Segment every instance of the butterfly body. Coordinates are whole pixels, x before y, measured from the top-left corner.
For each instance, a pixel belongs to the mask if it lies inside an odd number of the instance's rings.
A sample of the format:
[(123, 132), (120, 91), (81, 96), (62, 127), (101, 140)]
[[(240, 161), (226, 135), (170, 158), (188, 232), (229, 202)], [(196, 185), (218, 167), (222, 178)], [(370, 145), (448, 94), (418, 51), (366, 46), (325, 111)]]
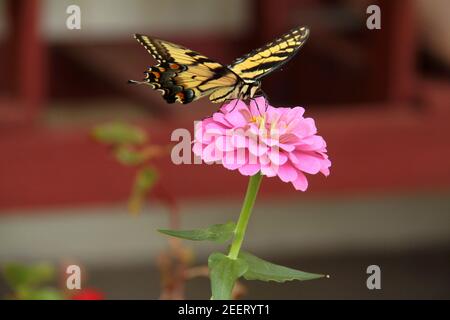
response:
[(294, 29), (282, 36), (260, 48), (234, 61), (228, 67), (220, 64), (197, 52), (163, 40), (156, 39), (143, 35), (136, 34), (135, 37), (159, 63), (155, 66), (151, 66), (144, 72), (145, 76), (143, 81), (130, 80), (130, 83), (145, 84), (150, 86), (154, 89), (162, 92), (164, 99), (169, 103), (179, 102), (185, 104), (206, 96), (214, 103), (218, 103), (233, 99), (249, 99), (255, 97), (261, 90), (261, 79), (283, 65), (293, 57), (308, 38), (309, 31), (305, 26)]

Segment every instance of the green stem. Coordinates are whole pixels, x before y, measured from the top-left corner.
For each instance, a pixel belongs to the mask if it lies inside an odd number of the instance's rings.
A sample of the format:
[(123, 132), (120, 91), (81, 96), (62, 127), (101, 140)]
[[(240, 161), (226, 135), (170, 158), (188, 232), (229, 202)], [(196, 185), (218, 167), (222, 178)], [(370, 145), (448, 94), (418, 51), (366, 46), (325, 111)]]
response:
[(253, 176), (251, 176), (249, 182), (243, 205), (241, 211), (238, 222), (236, 227), (235, 234), (228, 256), (229, 258), (233, 259), (237, 259), (245, 234), (248, 223), (256, 198), (262, 179), (262, 174), (258, 173)]

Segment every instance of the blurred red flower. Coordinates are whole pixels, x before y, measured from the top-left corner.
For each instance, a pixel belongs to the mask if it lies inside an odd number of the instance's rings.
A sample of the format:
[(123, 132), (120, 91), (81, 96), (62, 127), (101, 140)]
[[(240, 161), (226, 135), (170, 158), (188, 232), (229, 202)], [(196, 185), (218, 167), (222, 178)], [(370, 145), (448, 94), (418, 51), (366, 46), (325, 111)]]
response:
[(88, 288), (89, 289), (85, 289), (81, 290), (76, 294), (71, 297), (72, 300), (103, 300), (105, 299), (105, 295), (101, 292), (97, 290)]

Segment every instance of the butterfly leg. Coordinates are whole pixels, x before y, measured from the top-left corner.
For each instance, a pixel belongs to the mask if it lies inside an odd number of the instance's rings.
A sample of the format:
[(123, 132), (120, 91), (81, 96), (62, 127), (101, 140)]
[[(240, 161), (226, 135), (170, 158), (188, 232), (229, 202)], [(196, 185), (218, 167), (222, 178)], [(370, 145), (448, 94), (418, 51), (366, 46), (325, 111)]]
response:
[(220, 110), (225, 104), (230, 102), (231, 101), (235, 100), (235, 103), (233, 107), (229, 112), (235, 111), (234, 110), (236, 107), (238, 102), (241, 98), (242, 95), (241, 92), (237, 98), (229, 99), (225, 99), (223, 103), (221, 105), (219, 109)]
[[(226, 99), (221, 103), (220, 107), (214, 112), (220, 112), (220, 111), (224, 105), (228, 103), (233, 100), (235, 99)], [(232, 110), (234, 110), (235, 106), (234, 106)], [(208, 117), (203, 118), (205, 119)]]
[(234, 111), (235, 107), (236, 109), (237, 104), (240, 99), (240, 95), (236, 100), (235, 98), (235, 103), (231, 111), (230, 112)]
[(231, 99), (225, 99), (221, 104), (217, 111), (215, 112), (219, 112), (225, 104), (230, 103), (228, 102), (233, 100)]
[(265, 104), (264, 108), (262, 110), (265, 112), (267, 109), (269, 104), (268, 103), (268, 99), (267, 95), (264, 91), (260, 89), (257, 95), (251, 98), (250, 100), (254, 100), (257, 105), (258, 112), (260, 116), (262, 116), (257, 99), (258, 97), (262, 97), (264, 98)]

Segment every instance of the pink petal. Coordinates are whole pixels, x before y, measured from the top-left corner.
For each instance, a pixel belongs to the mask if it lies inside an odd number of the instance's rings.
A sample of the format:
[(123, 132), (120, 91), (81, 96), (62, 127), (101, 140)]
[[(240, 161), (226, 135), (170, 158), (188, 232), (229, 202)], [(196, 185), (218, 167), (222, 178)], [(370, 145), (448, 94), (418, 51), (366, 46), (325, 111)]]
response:
[(201, 157), (203, 152), (203, 147), (202, 143), (196, 142), (195, 142), (192, 148), (193, 153), (196, 155)]
[(221, 124), (226, 127), (231, 127), (231, 124), (225, 119), (225, 115), (222, 113), (217, 112), (215, 113), (214, 113), (212, 118), (213, 118), (214, 121)]
[(204, 127), (205, 131), (203, 133), (202, 142), (204, 143), (208, 143), (213, 141), (217, 139), (216, 138), (223, 136), (224, 132), (223, 133), (223, 128), (216, 126), (213, 124), (208, 124), (208, 128)]
[(233, 151), (231, 152), (226, 152), (222, 160), (222, 165), (226, 168), (230, 170), (234, 170), (240, 167), (245, 164), (245, 155), (243, 160), (242, 157), (238, 157), (237, 152)]
[(314, 135), (305, 138), (301, 140), (301, 142), (297, 145), (297, 149), (305, 150), (306, 151), (310, 151), (319, 150), (326, 147), (326, 145), (325, 140), (320, 136)]
[(243, 148), (247, 146), (248, 146), (248, 139), (243, 130), (238, 129), (233, 132), (233, 135), (231, 140), (231, 144), (232, 144), (234, 148)]
[(226, 115), (227, 114), (234, 111), (242, 108), (246, 108), (246, 106), (244, 102), (241, 100), (235, 99), (233, 100), (232, 100), (228, 103), (224, 104), (220, 109), (220, 113), (221, 112)]
[(291, 151), (295, 150), (295, 145), (289, 144), (279, 143), (279, 147), (284, 150), (288, 152), (293, 152)]
[(293, 185), (296, 190), (305, 191), (307, 191), (306, 190), (308, 186), (308, 182), (306, 177), (302, 172), (298, 172), (298, 175), (296, 180), (292, 182)]
[(238, 110), (235, 110), (225, 115), (225, 119), (234, 127), (241, 127), (245, 126), (248, 122), (246, 118), (243, 114), (243, 113)]
[(295, 152), (290, 153), (290, 158), (293, 164), (300, 170), (307, 173), (312, 174), (316, 174), (320, 171), (321, 167), (321, 161), (318, 157), (300, 152), (297, 151)]
[(301, 119), (302, 118), (298, 118), (291, 120), (286, 126), (286, 131), (289, 132), (295, 131), (296, 128), (300, 125)]
[(247, 127), (247, 132), (245, 133), (249, 136), (253, 136), (257, 137), (260, 133), (260, 132), (259, 128), (256, 123), (249, 123)]
[(258, 164), (248, 164), (244, 165), (238, 169), (241, 174), (247, 176), (252, 176), (256, 174), (260, 169), (260, 165)]
[(330, 173), (329, 167), (331, 166), (331, 161), (327, 159), (326, 159), (321, 162), (321, 167), (320, 172), (326, 176), (328, 176)]
[(299, 124), (292, 132), (300, 137), (305, 137), (313, 135), (317, 133), (317, 131), (314, 120), (311, 118), (304, 118)]
[(203, 152), (201, 156), (203, 160), (207, 163), (215, 162), (216, 161), (221, 159), (222, 157), (222, 155), (216, 151), (218, 150), (215, 147), (214, 143), (212, 143), (203, 148)]
[(215, 140), (215, 144), (216, 148), (220, 151), (226, 151), (226, 152), (234, 150), (234, 147), (232, 143), (231, 142), (232, 137), (230, 136), (221, 136), (216, 139)]
[(201, 124), (199, 126), (198, 123), (195, 127), (194, 132), (194, 139), (199, 142), (202, 142), (203, 138), (203, 132)]
[(260, 156), (266, 153), (268, 149), (268, 147), (263, 143), (258, 143), (258, 141), (252, 138), (249, 138), (248, 141), (248, 148), (249, 152), (256, 156)]
[(283, 182), (290, 182), (296, 180), (298, 175), (297, 172), (297, 170), (288, 162), (283, 165), (279, 167), (277, 175), (278, 175)]
[(285, 152), (278, 150), (280, 149), (275, 148), (271, 148), (269, 152), (268, 153), (269, 158), (272, 163), (278, 166), (285, 164), (288, 159), (288, 157)]
[(263, 97), (259, 97), (252, 99), (250, 102), (250, 110), (253, 116), (261, 116), (265, 115), (266, 111), (266, 110), (269, 106), (267, 100)]
[(270, 159), (266, 153), (265, 155), (263, 155), (259, 157), (258, 158), (259, 162), (261, 166), (270, 166), (272, 164)]
[(243, 148), (238, 148), (236, 151), (238, 164), (242, 165), (249, 164), (258, 164), (258, 158), (250, 154), (247, 149)]
[(269, 146), (279, 146), (280, 144), (279, 137), (275, 136), (277, 135), (267, 137), (265, 133), (259, 139), (265, 144)]
[(282, 111), (277, 108), (273, 108), (275, 109), (270, 108), (266, 114), (266, 119), (268, 123), (278, 123), (280, 119), (282, 116)]
[(277, 175), (278, 170), (278, 166), (270, 164), (266, 166), (261, 165), (261, 173), (266, 176), (269, 177), (273, 177)]
[(296, 107), (294, 108), (287, 108), (286, 118), (289, 119), (293, 120), (291, 121), (298, 119), (302, 119), (305, 112), (305, 109), (302, 107)]
[(280, 136), (280, 143), (285, 144), (289, 144), (293, 145), (298, 143), (303, 141), (299, 139), (299, 137), (294, 134), (287, 133)]

